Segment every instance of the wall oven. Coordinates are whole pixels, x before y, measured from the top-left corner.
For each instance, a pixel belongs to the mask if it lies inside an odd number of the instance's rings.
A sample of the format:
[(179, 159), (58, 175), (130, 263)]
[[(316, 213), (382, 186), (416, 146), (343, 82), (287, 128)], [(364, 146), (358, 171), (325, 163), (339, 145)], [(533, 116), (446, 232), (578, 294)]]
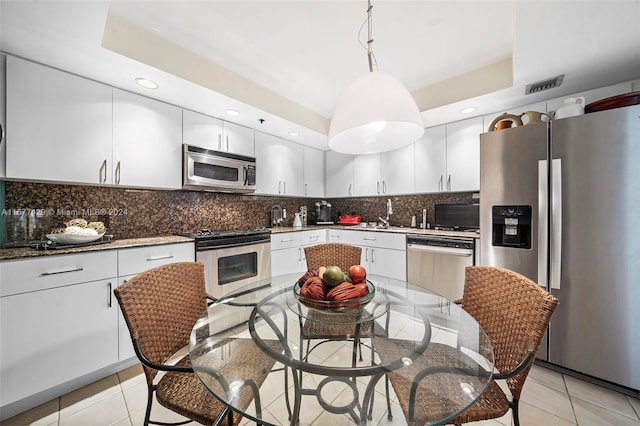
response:
[(256, 158), (211, 150), (184, 144), (183, 149), (183, 188), (190, 189), (200, 189), (239, 193), (251, 193), (256, 191)]
[(259, 229), (231, 231), (215, 231), (203, 230), (191, 235), (195, 240), (196, 254), (196, 261), (203, 263), (205, 268), (206, 289), (209, 294), (218, 298), (230, 293), (251, 282), (271, 278), (271, 264), (270, 231), (264, 228)]

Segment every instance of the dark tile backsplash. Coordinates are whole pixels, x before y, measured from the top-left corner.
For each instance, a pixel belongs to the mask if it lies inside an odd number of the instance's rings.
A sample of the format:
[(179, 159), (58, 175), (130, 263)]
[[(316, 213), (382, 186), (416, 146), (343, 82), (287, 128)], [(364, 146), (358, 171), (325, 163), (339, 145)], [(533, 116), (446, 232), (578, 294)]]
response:
[[(241, 229), (270, 226), (271, 206), (278, 205), (287, 210), (287, 226), (292, 224), (295, 212), (299, 211), (300, 206), (307, 206), (312, 221), (316, 199), (245, 195), (179, 190), (174, 191), (129, 189), (122, 188), (6, 181), (5, 186), (5, 197), (3, 211), (7, 242), (41, 238), (53, 228), (64, 226), (64, 222), (79, 216), (89, 221), (103, 220), (109, 232), (117, 239), (165, 235), (190, 232), (203, 228), (214, 230)], [(334, 220), (341, 214), (357, 213), (363, 217), (363, 221), (376, 221), (379, 215), (385, 217), (387, 197), (391, 199), (393, 206), (392, 225), (410, 226), (411, 215), (416, 215), (419, 225), (423, 208), (427, 208), (427, 222), (434, 223), (434, 205), (438, 203), (472, 203), (473, 192), (459, 193), (444, 193), (383, 197), (368, 197), (345, 199), (327, 199), (332, 203)]]
[(391, 200), (393, 213), (390, 217), (390, 226), (410, 226), (412, 216), (416, 215), (416, 223), (419, 227), (422, 220), (422, 210), (427, 209), (427, 222), (433, 226), (435, 219), (435, 204), (469, 204), (480, 201), (473, 198), (475, 192), (448, 192), (446, 193), (416, 194), (412, 195), (391, 196), (332, 199), (332, 212), (337, 220), (339, 214), (350, 214), (355, 213), (361, 215), (364, 222), (377, 222), (379, 217), (386, 217), (387, 199)]

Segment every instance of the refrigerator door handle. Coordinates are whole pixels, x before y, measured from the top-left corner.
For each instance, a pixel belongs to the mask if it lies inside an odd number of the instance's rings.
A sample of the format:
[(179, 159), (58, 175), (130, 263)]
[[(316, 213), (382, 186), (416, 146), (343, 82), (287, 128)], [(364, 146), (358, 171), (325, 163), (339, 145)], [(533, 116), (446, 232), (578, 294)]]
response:
[(547, 276), (548, 254), (548, 237), (549, 233), (548, 206), (547, 202), (549, 189), (548, 182), (548, 160), (538, 160), (538, 230), (537, 235), (538, 239), (537, 243), (539, 252), (538, 263), (538, 276), (537, 283), (544, 288), (548, 288)]
[(551, 259), (550, 264), (550, 289), (560, 289), (561, 281), (561, 260), (562, 226), (562, 178), (561, 159), (552, 159), (551, 170), (551, 224), (550, 243), (550, 255)]

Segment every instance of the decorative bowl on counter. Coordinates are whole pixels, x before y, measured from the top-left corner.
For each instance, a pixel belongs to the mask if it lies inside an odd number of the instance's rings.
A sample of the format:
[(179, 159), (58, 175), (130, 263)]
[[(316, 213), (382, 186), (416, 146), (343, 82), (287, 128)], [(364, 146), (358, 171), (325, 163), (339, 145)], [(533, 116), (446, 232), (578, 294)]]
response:
[(369, 291), (365, 296), (337, 301), (312, 299), (302, 296), (300, 293), (301, 284), (295, 283), (293, 290), (295, 297), (299, 302), (308, 307), (316, 310), (329, 311), (338, 313), (356, 310), (365, 306), (376, 296), (375, 286), (367, 279), (367, 287)]
[(46, 237), (50, 240), (56, 243), (61, 244), (78, 244), (89, 243), (97, 240), (103, 237), (104, 233), (93, 235), (87, 235), (69, 234), (60, 233), (56, 234), (47, 234)]

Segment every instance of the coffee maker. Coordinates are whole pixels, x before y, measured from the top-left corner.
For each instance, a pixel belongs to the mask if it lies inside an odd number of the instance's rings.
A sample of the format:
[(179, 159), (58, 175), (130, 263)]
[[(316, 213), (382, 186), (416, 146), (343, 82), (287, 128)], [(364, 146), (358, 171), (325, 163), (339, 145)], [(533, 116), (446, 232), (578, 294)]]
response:
[(324, 200), (315, 203), (316, 209), (316, 224), (321, 225), (326, 225), (333, 224), (333, 221), (331, 219), (331, 204)]

